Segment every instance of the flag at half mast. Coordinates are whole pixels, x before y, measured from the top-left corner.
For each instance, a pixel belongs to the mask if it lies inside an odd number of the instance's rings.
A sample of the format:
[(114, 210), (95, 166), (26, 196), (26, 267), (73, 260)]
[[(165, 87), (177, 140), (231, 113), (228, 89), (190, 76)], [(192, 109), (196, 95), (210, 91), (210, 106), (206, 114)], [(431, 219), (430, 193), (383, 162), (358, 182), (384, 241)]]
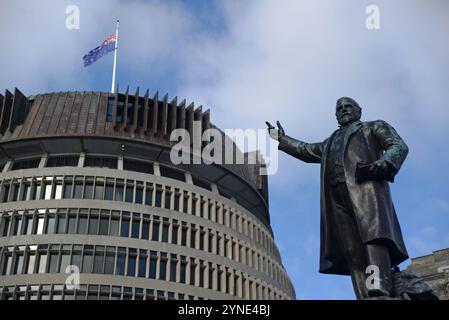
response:
[(117, 38), (117, 34), (113, 34), (103, 41), (103, 43), (99, 46), (91, 50), (88, 54), (84, 55), (83, 59), (85, 67), (90, 65), (99, 59), (106, 54), (115, 50)]

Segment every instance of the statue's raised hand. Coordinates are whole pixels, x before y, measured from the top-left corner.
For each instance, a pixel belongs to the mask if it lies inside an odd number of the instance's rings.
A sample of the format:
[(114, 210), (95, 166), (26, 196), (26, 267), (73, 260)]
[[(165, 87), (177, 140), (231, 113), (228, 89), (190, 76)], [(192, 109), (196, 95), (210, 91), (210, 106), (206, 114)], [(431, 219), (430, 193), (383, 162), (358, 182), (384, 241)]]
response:
[(277, 129), (273, 126), (267, 121), (266, 122), (266, 123), (268, 127), (268, 131), (271, 138), (279, 141), (284, 135), (285, 137), (285, 132), (279, 121), (276, 122), (278, 129)]

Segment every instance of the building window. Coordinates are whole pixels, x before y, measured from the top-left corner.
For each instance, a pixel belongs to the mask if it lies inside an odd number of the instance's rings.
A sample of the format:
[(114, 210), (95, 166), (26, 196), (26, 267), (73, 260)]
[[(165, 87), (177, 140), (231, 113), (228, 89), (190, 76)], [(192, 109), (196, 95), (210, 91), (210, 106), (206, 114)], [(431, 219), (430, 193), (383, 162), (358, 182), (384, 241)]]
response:
[(142, 161), (127, 159), (125, 157), (123, 164), (123, 169), (125, 170), (139, 172), (149, 174), (154, 174), (153, 163), (146, 162)]
[(169, 178), (178, 180), (184, 182), (185, 182), (185, 176), (184, 172), (168, 167), (164, 166), (160, 166), (160, 172), (161, 176)]
[(36, 168), (38, 167), (40, 162), (40, 158), (34, 158), (32, 159), (14, 160), (11, 170), (19, 170), (23, 169)]
[(133, 213), (132, 225), (131, 230), (131, 237), (134, 238), (139, 239), (140, 220), (140, 214), (138, 213)]
[(178, 230), (179, 228), (178, 221), (174, 219), (172, 222), (172, 236), (171, 243), (176, 244), (178, 243)]
[(150, 215), (144, 214), (143, 213), (142, 229), (142, 233), (141, 238), (147, 240), (149, 239), (150, 221)]
[(63, 194), (63, 198), (67, 199), (71, 199), (72, 198), (73, 182), (73, 176), (66, 176), (64, 179), (64, 185), (63, 190), (64, 188)]
[(106, 251), (105, 264), (105, 268), (104, 273), (107, 274), (113, 274), (114, 272), (115, 251), (115, 248), (113, 247), (107, 247)]
[(103, 267), (105, 251), (105, 247), (103, 246), (96, 246), (95, 250), (94, 261), (94, 268), (93, 272), (96, 273), (103, 273)]
[(75, 183), (74, 194), (73, 198), (77, 199), (81, 199), (82, 198), (83, 190), (83, 177), (77, 176), (75, 178)]
[(45, 273), (46, 269), (47, 259), (47, 253), (46, 248), (43, 247), (43, 245), (39, 245), (38, 248), (38, 262), (37, 271), (40, 275), (41, 274)]
[(84, 164), (84, 167), (100, 167), (113, 169), (117, 169), (117, 158), (108, 157), (96, 156), (86, 156)]
[(149, 273), (148, 277), (152, 279), (156, 279), (157, 258), (157, 252), (153, 251), (150, 251), (150, 258)]
[(152, 203), (153, 185), (150, 183), (146, 183), (145, 194), (145, 204), (151, 207)]
[(194, 258), (190, 258), (190, 285), (195, 285), (196, 267), (196, 263)]
[(78, 166), (79, 156), (77, 155), (75, 156), (50, 156), (47, 160), (46, 167), (55, 167), (74, 166)]
[(113, 236), (118, 236), (119, 234), (119, 224), (120, 220), (119, 215), (120, 215), (119, 211), (112, 211), (112, 214), (110, 224), (110, 235)]
[(116, 183), (115, 194), (115, 201), (123, 201), (124, 187), (124, 180), (122, 179), (117, 179)]
[(97, 177), (95, 180), (95, 186), (94, 195), (94, 199), (101, 200), (103, 200), (104, 196), (105, 183), (105, 179), (101, 177)]
[(163, 252), (161, 252), (160, 255), (160, 263), (159, 268), (160, 266), (159, 273), (159, 280), (166, 280), (167, 262), (167, 253)]
[(80, 271), (81, 269), (82, 251), (82, 246), (78, 245), (76, 245), (73, 247), (73, 251), (71, 259), (71, 265), (77, 266)]
[(58, 234), (62, 234), (66, 233), (66, 210), (64, 209), (58, 209), (57, 219), (58, 217), (57, 226), (57, 232)]
[(106, 180), (106, 184), (104, 200), (113, 200), (114, 190), (114, 179), (110, 178), (107, 178)]
[(35, 261), (36, 253), (36, 246), (30, 246), (29, 249), (27, 261), (27, 265), (25, 267), (27, 275), (28, 274), (33, 274), (34, 272)]
[(169, 219), (167, 218), (163, 218), (162, 229), (162, 242), (168, 242), (169, 228)]
[(141, 181), (137, 181), (136, 183), (135, 200), (134, 202), (138, 204), (142, 204), (143, 200), (143, 182)]
[(108, 211), (104, 210), (102, 210), (102, 213), (100, 219), (99, 231), (99, 235), (109, 235), (109, 216)]
[(178, 263), (177, 257), (175, 254), (171, 254), (170, 257), (170, 281), (175, 282), (176, 282), (176, 277), (177, 271), (176, 273), (177, 267), (177, 261)]
[(54, 213), (52, 214), (48, 214), (47, 217), (46, 230), (46, 234), (53, 234), (55, 230), (56, 222), (56, 217)]
[(133, 201), (134, 185), (134, 181), (132, 180), (128, 180), (126, 181), (126, 185), (125, 202), (127, 202), (132, 203)]
[(198, 178), (194, 176), (192, 176), (192, 180), (193, 184), (197, 186), (208, 190), (211, 191), (211, 188), (210, 183), (209, 183), (204, 180)]
[(2, 270), (2, 275), (9, 275), (11, 274), (12, 260), (12, 253), (10, 252), (8, 252), (3, 255), (3, 265), (1, 266)]
[(123, 237), (129, 237), (130, 218), (130, 213), (128, 212), (123, 212), (122, 215), (121, 225), (121, 229), (120, 236)]
[(92, 272), (93, 256), (93, 246), (91, 245), (85, 245), (84, 248), (83, 260), (82, 265), (82, 273), (90, 273)]
[(32, 200), (38, 200), (41, 198), (41, 194), (42, 178), (36, 178), (36, 182), (35, 180), (33, 184), (32, 196)]
[(181, 262), (180, 267), (180, 282), (182, 283), (186, 283), (186, 263), (187, 265), (186, 257), (181, 255), (180, 258)]
[(91, 211), (89, 217), (89, 227), (88, 234), (95, 235), (99, 234), (98, 233), (99, 219), (99, 213), (97, 209), (91, 209)]
[(152, 238), (152, 240), (155, 241), (159, 241), (159, 231), (160, 221), (158, 216), (153, 216), (154, 220), (153, 218)]
[(161, 207), (162, 197), (162, 192), (163, 190), (161, 185), (157, 185), (156, 187), (155, 200), (155, 206), (157, 207)]
[(139, 255), (138, 272), (138, 277), (145, 277), (146, 275), (147, 254), (147, 250), (144, 250), (140, 249), (139, 251)]
[(92, 199), (93, 195), (93, 176), (89, 176), (85, 178), (84, 194), (83, 198), (86, 199)]
[(135, 249), (131, 249), (130, 247), (129, 252), (128, 259), (128, 263), (127, 276), (135, 277), (136, 268), (137, 252), (137, 250)]
[(61, 252), (61, 256), (59, 270), (60, 273), (65, 273), (67, 268), (70, 264), (70, 253), (69, 249), (70, 245), (68, 246), (64, 246), (63, 244), (63, 249)]

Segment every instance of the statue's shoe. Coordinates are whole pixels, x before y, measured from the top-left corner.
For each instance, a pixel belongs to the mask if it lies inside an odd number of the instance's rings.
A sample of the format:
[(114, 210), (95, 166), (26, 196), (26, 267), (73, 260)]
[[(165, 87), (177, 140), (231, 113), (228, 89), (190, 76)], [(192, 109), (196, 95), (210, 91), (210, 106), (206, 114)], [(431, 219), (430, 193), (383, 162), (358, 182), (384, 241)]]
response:
[(374, 289), (369, 289), (368, 292), (369, 297), (390, 297), (391, 295), (390, 291), (387, 290), (381, 287), (380, 288)]

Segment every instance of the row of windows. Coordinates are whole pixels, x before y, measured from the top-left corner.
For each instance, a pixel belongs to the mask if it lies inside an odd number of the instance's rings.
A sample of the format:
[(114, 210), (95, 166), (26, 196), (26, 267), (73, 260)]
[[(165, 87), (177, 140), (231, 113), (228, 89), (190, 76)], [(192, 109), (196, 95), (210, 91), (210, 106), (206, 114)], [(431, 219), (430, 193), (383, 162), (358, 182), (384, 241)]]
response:
[(265, 250), (280, 260), (280, 255), (272, 238), (262, 225), (244, 217), (240, 212), (232, 210), (219, 202), (197, 194), (180, 189), (153, 183), (135, 180), (104, 177), (84, 176), (49, 176), (8, 180), (2, 181), (0, 191), (0, 201), (7, 202), (35, 200), (66, 199), (91, 199), (117, 201), (153, 206), (195, 215), (236, 230), (253, 240)]
[[(84, 167), (90, 167), (118, 169), (118, 158), (114, 157), (96, 156), (91, 156), (87, 155), (84, 159)], [(45, 167), (57, 167), (72, 166), (77, 167), (79, 164), (79, 155), (60, 155), (58, 156), (49, 156), (46, 161)], [(125, 158), (123, 161), (123, 170), (140, 172), (148, 174), (154, 174), (154, 163)], [(41, 158), (31, 158), (33, 159), (14, 160), (11, 170), (18, 170), (23, 169), (38, 168), (41, 160)], [(184, 172), (166, 166), (160, 165), (159, 170), (161, 176), (185, 182), (186, 181)], [(194, 180), (194, 184), (206, 189), (211, 190), (210, 184), (207, 183), (200, 179), (196, 178)]]
[(252, 249), (233, 237), (223, 233), (191, 223), (143, 213), (100, 209), (82, 209), (74, 208), (60, 209), (40, 209), (34, 214), (22, 211), (13, 213), (8, 211), (1, 216), (0, 225), (0, 236), (9, 236), (38, 234), (84, 234), (117, 236), (161, 242), (190, 247), (196, 249), (223, 256), (248, 265), (258, 271), (263, 272), (284, 286), (288, 286), (288, 278), (280, 266), (262, 253)]
[(60, 273), (70, 274), (75, 266), (82, 273), (110, 274), (120, 276), (137, 277), (181, 283), (213, 290), (249, 299), (283, 299), (288, 298), (276, 289), (272, 289), (264, 283), (259, 283), (245, 274), (230, 268), (196, 258), (143, 249), (119, 247), (70, 244), (40, 244), (27, 246), (3, 247), (0, 259), (0, 271), (1, 275)]
[(81, 284), (76, 288), (73, 289), (62, 284), (43, 284), (41, 285), (11, 286), (0, 287), (0, 300), (157, 300), (188, 300), (203, 300), (204, 298), (185, 294), (153, 289), (127, 287), (91, 284)]

